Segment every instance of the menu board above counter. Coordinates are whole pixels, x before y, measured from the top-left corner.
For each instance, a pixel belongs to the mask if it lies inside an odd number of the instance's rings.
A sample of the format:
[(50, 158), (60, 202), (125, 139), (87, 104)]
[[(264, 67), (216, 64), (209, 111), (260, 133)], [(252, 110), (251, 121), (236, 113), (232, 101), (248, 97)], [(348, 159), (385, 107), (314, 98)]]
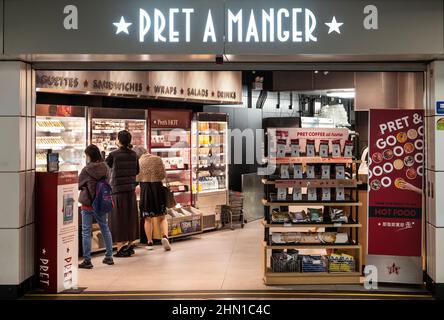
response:
[(140, 98), (150, 98), (177, 101), (185, 101), (224, 104), (242, 104), (242, 73), (235, 71), (153, 71), (149, 72), (139, 71), (36, 71), (36, 85), (37, 91), (73, 94), (90, 94)]

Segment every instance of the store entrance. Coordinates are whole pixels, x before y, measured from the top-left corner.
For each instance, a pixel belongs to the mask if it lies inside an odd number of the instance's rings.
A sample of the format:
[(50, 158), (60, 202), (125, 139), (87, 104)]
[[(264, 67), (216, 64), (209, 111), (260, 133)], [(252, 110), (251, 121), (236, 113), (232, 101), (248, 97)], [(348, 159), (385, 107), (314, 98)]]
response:
[[(167, 211), (168, 235), (172, 250), (164, 250), (158, 218), (154, 218), (153, 233), (154, 246), (148, 246), (144, 219), (139, 211), (135, 254), (130, 257), (114, 258), (114, 265), (103, 264), (105, 240), (98, 225), (94, 222), (92, 230), (92, 269), (79, 269), (77, 287), (87, 292), (214, 291), (267, 291), (279, 289), (301, 290), (300, 285), (313, 285), (312, 290), (344, 290), (363, 291), (362, 279), (368, 248), (368, 188), (378, 188), (369, 175), (367, 151), (370, 144), (369, 127), (369, 110), (378, 105), (380, 109), (423, 109), (424, 72), (341, 72), (313, 70), (309, 72), (256, 71), (224, 72), (223, 76), (214, 72), (179, 72), (172, 77), (157, 71), (158, 84), (146, 83), (142, 75), (132, 72), (132, 80), (123, 71), (118, 81), (100, 82), (101, 72), (65, 72), (63, 77), (76, 78), (87, 88), (92, 84), (102, 83), (89, 89), (54, 89), (52, 82), (43, 80), (58, 76), (55, 72), (37, 71), (36, 171), (48, 171), (48, 153), (58, 154), (59, 170), (80, 172), (87, 162), (83, 150), (90, 144), (98, 146), (105, 160), (118, 147), (118, 131), (127, 130), (132, 134), (132, 147), (160, 157), (166, 172), (166, 182), (177, 204)], [(259, 176), (257, 171), (274, 160), (277, 167), (265, 176)], [(82, 261), (82, 218), (78, 215), (79, 260)], [(119, 89), (119, 83), (131, 83), (130, 87)], [(138, 186), (134, 191), (139, 202), (141, 193)], [(311, 139), (300, 134), (316, 133)], [(390, 94), (396, 88), (398, 95)], [(253, 151), (253, 163), (249, 162)]]

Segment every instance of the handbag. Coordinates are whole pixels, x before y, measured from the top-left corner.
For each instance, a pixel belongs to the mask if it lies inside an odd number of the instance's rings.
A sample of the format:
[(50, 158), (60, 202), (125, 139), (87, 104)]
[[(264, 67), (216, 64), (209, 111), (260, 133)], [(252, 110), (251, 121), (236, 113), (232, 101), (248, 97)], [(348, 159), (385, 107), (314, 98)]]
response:
[(168, 180), (165, 177), (166, 182), (166, 186), (162, 186), (163, 191), (165, 198), (165, 203), (167, 209), (175, 207), (177, 203), (176, 202), (173, 192), (171, 192)]

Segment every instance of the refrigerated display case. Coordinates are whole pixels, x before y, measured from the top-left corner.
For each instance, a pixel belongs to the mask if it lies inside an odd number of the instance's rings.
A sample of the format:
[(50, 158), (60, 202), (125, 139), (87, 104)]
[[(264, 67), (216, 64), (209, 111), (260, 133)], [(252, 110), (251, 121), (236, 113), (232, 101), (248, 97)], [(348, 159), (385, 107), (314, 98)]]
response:
[(227, 143), (228, 115), (224, 113), (197, 113), (192, 124), (192, 141), (193, 151), (192, 155), (193, 173), (193, 189), (194, 201), (197, 208), (202, 211), (204, 216), (203, 220), (204, 230), (215, 229), (220, 218), (217, 212), (217, 206), (227, 204), (228, 196), (228, 160)]
[(85, 164), (84, 150), (86, 147), (87, 126), (86, 115), (86, 107), (58, 105), (48, 105), (38, 104), (36, 107), (36, 170), (39, 172), (47, 172), (47, 154), (49, 150), (59, 154), (59, 171), (75, 171), (79, 172)]
[(90, 139), (91, 143), (97, 145), (101, 151), (104, 151), (106, 156), (111, 152), (117, 149), (117, 135), (120, 130), (128, 130), (132, 136), (132, 146), (138, 146), (147, 147), (146, 138), (147, 134), (146, 115), (146, 110), (117, 109), (104, 108), (92, 108), (90, 111), (91, 124), (90, 122)]
[(161, 157), (166, 169), (168, 183), (172, 192), (173, 192), (177, 203), (182, 206), (192, 205), (191, 180), (191, 115), (191, 111), (185, 110), (153, 110), (149, 111), (150, 130), (151, 134), (149, 149), (151, 154)]

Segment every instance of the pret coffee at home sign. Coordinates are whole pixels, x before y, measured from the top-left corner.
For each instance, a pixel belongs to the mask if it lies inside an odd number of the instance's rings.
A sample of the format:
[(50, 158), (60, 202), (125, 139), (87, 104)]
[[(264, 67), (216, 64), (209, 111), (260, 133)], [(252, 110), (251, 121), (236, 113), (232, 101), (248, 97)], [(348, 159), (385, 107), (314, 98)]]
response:
[(393, 263), (389, 263), (378, 270), (379, 277), (387, 276), (385, 280), (398, 282), (406, 277), (412, 268), (405, 265), (407, 260), (398, 257), (415, 258), (420, 258), (422, 250), (422, 207), (424, 164), (424, 133), (423, 112), (419, 110), (395, 110), (370, 110), (369, 165), (368, 252), (372, 257), (369, 261), (375, 261), (374, 256), (386, 256), (382, 260), (392, 259)]

